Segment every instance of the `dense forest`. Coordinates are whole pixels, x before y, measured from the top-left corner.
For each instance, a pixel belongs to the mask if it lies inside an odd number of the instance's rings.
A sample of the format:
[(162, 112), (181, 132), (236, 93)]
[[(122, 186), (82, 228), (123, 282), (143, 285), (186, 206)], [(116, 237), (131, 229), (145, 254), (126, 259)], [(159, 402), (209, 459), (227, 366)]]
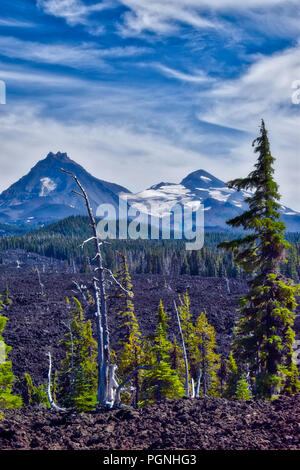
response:
[[(218, 244), (233, 239), (238, 234), (229, 232), (206, 232), (204, 246), (200, 251), (186, 251), (184, 241), (178, 240), (125, 240), (111, 240), (103, 245), (103, 258), (106, 266), (115, 271), (119, 268), (118, 259), (115, 255), (116, 250), (125, 254), (128, 261), (130, 272), (137, 274), (164, 274), (174, 276), (182, 274), (199, 275), (207, 277), (218, 277), (241, 278), (245, 277), (243, 270), (236, 264), (232, 253), (218, 249)], [(84, 216), (76, 216), (67, 218), (55, 223), (25, 234), (4, 237), (0, 239), (0, 250), (15, 249), (22, 249), (52, 258), (67, 260), (72, 267), (73, 263), (80, 271), (89, 272), (93, 256), (93, 247), (88, 244), (81, 248), (82, 241), (91, 236), (88, 218)], [(300, 233), (288, 233), (285, 238), (291, 243), (286, 255), (288, 262), (281, 265), (282, 273), (298, 282), (300, 275)]]

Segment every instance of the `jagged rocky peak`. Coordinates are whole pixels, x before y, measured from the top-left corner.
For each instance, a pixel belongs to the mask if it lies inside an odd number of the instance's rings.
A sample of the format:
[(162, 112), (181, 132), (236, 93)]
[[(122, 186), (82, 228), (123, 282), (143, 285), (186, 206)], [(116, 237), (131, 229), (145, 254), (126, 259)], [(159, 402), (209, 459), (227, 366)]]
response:
[(49, 223), (71, 215), (86, 214), (85, 204), (72, 191), (78, 188), (71, 177), (59, 170), (63, 168), (75, 174), (87, 191), (94, 212), (100, 204), (108, 203), (118, 207), (119, 200), (117, 195), (121, 192), (129, 192), (126, 188), (94, 177), (79, 164), (68, 157), (67, 153), (59, 151), (49, 153), (46, 157), (40, 160), (28, 173), (0, 194), (0, 222), (9, 223), (32, 224)]
[(66, 152), (62, 152), (58, 151), (57, 153), (49, 152), (46, 158), (46, 160), (50, 160), (61, 161), (70, 161), (70, 159), (67, 154)]

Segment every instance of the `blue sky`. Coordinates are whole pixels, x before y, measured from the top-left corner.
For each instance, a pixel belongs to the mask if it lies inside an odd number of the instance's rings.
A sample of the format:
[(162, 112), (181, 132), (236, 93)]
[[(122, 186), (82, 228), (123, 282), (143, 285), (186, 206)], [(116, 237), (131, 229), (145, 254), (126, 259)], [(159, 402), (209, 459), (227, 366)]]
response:
[(260, 119), (264, 118), (269, 131), (283, 203), (300, 211), (299, 189), (300, 105), (292, 103), (292, 83), (300, 79), (300, 1), (268, 0), (244, 0), (241, 5), (235, 0), (105, 0), (100, 1), (68, 0), (0, 0), (0, 79), (6, 83), (7, 91), (6, 105), (0, 105), (0, 140), (0, 190), (5, 189), (51, 151), (64, 151), (97, 177), (124, 185), (135, 192), (162, 181), (178, 182), (190, 172), (202, 168), (223, 180), (246, 175), (252, 168), (256, 158), (251, 147), (252, 140), (257, 136)]

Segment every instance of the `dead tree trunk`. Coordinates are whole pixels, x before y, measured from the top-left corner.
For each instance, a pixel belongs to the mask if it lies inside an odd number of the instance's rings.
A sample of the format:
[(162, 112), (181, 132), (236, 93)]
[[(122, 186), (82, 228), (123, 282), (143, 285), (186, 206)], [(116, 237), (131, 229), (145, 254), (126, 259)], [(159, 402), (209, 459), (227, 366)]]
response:
[(199, 372), (197, 380), (195, 395), (196, 398), (198, 398), (200, 394), (200, 388), (202, 373), (202, 369), (200, 369)]
[(64, 408), (62, 408), (56, 405), (52, 397), (51, 389), (52, 385), (51, 380), (52, 364), (52, 360), (50, 350), (48, 353), (49, 361), (48, 380), (47, 394), (49, 403), (52, 409), (56, 410), (57, 411), (68, 411)]
[(101, 315), (100, 302), (99, 293), (97, 284), (97, 280), (95, 277), (93, 281), (95, 299), (96, 309), (96, 324), (97, 332), (98, 354), (98, 386), (97, 399), (100, 403), (103, 395), (102, 388), (102, 384), (100, 379), (102, 375), (104, 354), (103, 353), (103, 331), (101, 319)]
[(184, 359), (185, 367), (185, 392), (187, 397), (189, 397), (189, 379), (188, 362), (183, 333), (182, 331), (180, 318), (177, 307), (176, 303), (174, 300), (174, 305), (177, 317), (178, 324), (179, 328), (180, 335), (182, 346)]
[(229, 294), (231, 294), (231, 292), (229, 280), (226, 276), (224, 279), (225, 279), (227, 292)]
[[(90, 221), (90, 225), (94, 236), (85, 241), (82, 246), (89, 241), (93, 241), (96, 254), (94, 259), (97, 261), (97, 277), (95, 277), (96, 283), (94, 283), (94, 287), (96, 290), (95, 296), (98, 297), (97, 314), (97, 328), (98, 342), (101, 346), (100, 356), (98, 358), (98, 367), (99, 371), (98, 384), (98, 401), (102, 404), (107, 405), (107, 397), (111, 394), (108, 390), (108, 374), (110, 363), (110, 341), (107, 317), (107, 311), (105, 285), (103, 261), (100, 247), (101, 243), (98, 237), (96, 222), (87, 194), (85, 190), (77, 178), (73, 173), (63, 169), (60, 170), (65, 173), (69, 174), (75, 181), (81, 192), (72, 191), (84, 199)], [(99, 320), (99, 314), (101, 318)]]
[(36, 267), (35, 266), (35, 271), (37, 272), (39, 284), (41, 289), (41, 295), (45, 296), (44, 295), (44, 285), (41, 281), (40, 273), (38, 268)]

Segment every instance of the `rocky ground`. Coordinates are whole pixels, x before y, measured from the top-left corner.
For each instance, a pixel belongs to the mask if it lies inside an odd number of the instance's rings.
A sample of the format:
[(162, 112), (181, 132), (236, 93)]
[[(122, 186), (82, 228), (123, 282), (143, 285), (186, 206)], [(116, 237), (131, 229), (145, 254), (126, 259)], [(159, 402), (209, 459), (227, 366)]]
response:
[[(58, 366), (63, 354), (58, 343), (66, 331), (65, 323), (68, 318), (68, 312), (66, 304), (66, 297), (76, 296), (84, 303), (73, 282), (74, 280), (89, 288), (91, 280), (91, 274), (76, 274), (68, 272), (58, 272), (48, 266), (43, 273), (41, 261), (39, 268), (44, 294), (42, 296), (37, 273), (33, 269), (38, 260), (32, 265), (23, 265), (19, 269), (15, 263), (11, 266), (0, 266), (0, 293), (4, 294), (6, 284), (12, 303), (3, 313), (9, 318), (5, 331), (6, 342), (13, 347), (10, 357), (13, 363), (14, 373), (21, 380), (25, 372), (30, 373), (38, 383), (47, 379), (48, 365), (47, 352), (51, 351), (55, 366)], [(135, 310), (144, 334), (154, 332), (156, 320), (155, 316), (161, 299), (170, 318), (171, 330), (174, 334), (178, 334), (178, 328), (175, 318), (173, 300), (178, 301), (178, 296), (188, 291), (191, 299), (191, 310), (196, 318), (202, 311), (206, 311), (209, 320), (216, 330), (220, 353), (228, 351), (235, 316), (238, 305), (238, 299), (246, 290), (246, 281), (230, 280), (231, 293), (227, 293), (226, 282), (218, 278), (203, 278), (196, 276), (180, 276), (176, 278), (167, 278), (161, 275), (134, 275), (132, 281), (133, 285)], [(109, 317), (112, 345), (116, 347), (120, 338), (118, 330), (115, 328), (118, 305), (117, 297), (113, 296), (109, 301)], [(92, 317), (94, 310), (92, 309), (86, 313)], [(112, 286), (108, 285), (108, 292), (112, 293)]]
[(222, 399), (183, 399), (175, 401), (167, 400), (137, 411), (124, 409), (74, 416), (66, 414), (60, 414), (40, 408), (30, 408), (6, 411), (4, 420), (0, 421), (0, 449), (71, 450), (160, 450), (164, 449), (179, 450), (299, 450), (300, 446), (299, 437), (300, 395), (290, 398), (283, 398), (267, 403), (262, 401), (250, 402), (232, 402)]
[[(206, 399), (168, 401), (151, 406), (139, 411), (118, 410), (73, 416), (55, 413), (48, 409), (27, 407), (20, 410), (8, 410), (0, 424), (0, 449), (189, 449), (299, 449), (299, 395), (291, 398), (283, 398), (270, 403), (260, 402), (239, 403), (218, 399)], [(65, 272), (61, 264), (50, 263), (45, 259), (21, 257), (21, 253), (17, 253), (17, 258), (23, 260), (19, 269), (15, 253), (11, 257), (12, 262), (0, 266), (0, 293), (4, 293), (6, 284), (13, 304), (5, 308), (4, 313), (9, 319), (5, 332), (5, 341), (13, 347), (10, 357), (13, 363), (13, 369), (17, 378), (16, 391), (22, 393), (24, 372), (30, 373), (37, 384), (46, 383), (48, 369), (47, 352), (51, 351), (55, 368), (63, 357), (59, 342), (66, 330), (64, 322), (68, 317), (65, 299), (73, 295), (80, 296), (76, 291), (73, 281), (89, 287), (91, 275)], [(228, 293), (225, 280), (217, 278), (203, 278), (195, 276), (183, 276), (172, 278), (156, 275), (137, 275), (132, 277), (136, 313), (144, 333), (149, 333), (155, 329), (155, 314), (161, 298), (171, 319), (171, 330), (177, 334), (177, 327), (174, 316), (173, 301), (178, 299), (178, 295), (189, 292), (194, 316), (205, 310), (209, 320), (216, 330), (219, 352), (228, 352), (239, 297), (246, 291), (246, 281), (230, 280), (230, 293)], [(113, 297), (109, 300), (110, 324), (112, 343), (115, 348), (119, 338), (116, 326), (117, 299)], [(35, 266), (39, 266), (44, 295), (42, 295)], [(300, 338), (300, 317), (296, 316), (296, 328), (298, 342)], [(87, 311), (91, 317), (94, 311)]]

